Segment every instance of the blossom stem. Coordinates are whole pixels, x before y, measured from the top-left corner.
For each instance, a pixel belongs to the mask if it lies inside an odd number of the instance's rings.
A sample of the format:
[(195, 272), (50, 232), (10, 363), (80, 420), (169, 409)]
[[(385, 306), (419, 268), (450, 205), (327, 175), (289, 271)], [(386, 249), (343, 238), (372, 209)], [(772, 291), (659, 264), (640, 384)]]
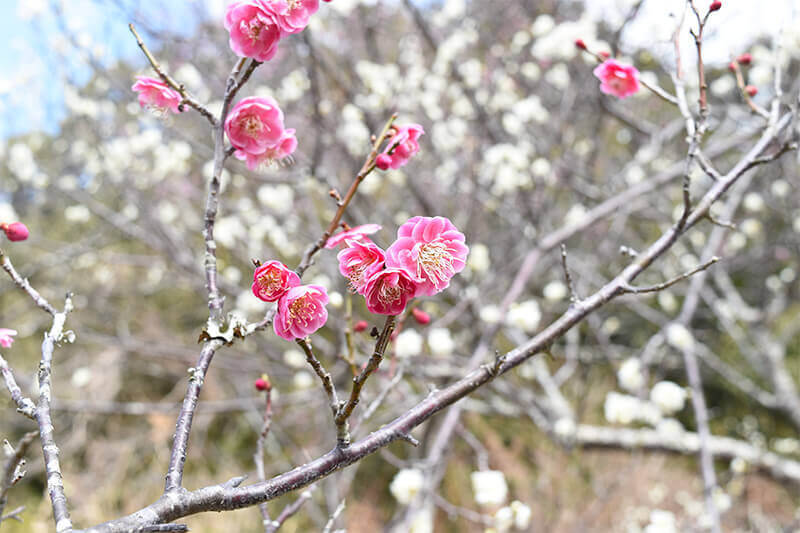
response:
[(376, 342), (375, 349), (367, 364), (359, 375), (353, 378), (353, 385), (350, 396), (346, 404), (339, 408), (336, 414), (335, 420), (340, 438), (337, 444), (341, 447), (347, 447), (350, 443), (349, 431), (347, 428), (349, 418), (360, 399), (360, 394), (364, 384), (371, 373), (377, 369), (382, 360), (395, 326), (396, 319), (396, 315), (388, 315), (385, 322), (383, 329)]
[(337, 228), (347, 207), (354, 196), (359, 185), (364, 179), (375, 167), (375, 163), (380, 147), (386, 139), (393, 124), (397, 117), (397, 113), (394, 113), (385, 124), (381, 134), (376, 138), (371, 151), (340, 204), (326, 231), (317, 242), (310, 246), (305, 252), (296, 272), (301, 276), (311, 264), (313, 256), (324, 247), (327, 241)]

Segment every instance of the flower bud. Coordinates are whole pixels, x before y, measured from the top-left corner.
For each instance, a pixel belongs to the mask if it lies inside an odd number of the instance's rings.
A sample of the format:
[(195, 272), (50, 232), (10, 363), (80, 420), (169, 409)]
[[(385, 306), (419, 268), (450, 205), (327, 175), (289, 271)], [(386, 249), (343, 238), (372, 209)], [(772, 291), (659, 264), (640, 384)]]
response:
[(576, 47), (582, 50), (587, 50), (587, 47), (585, 43), (582, 39), (576, 39), (575, 42), (574, 41)]
[(254, 383), (255, 388), (259, 391), (267, 391), (271, 390), (271, 384), (267, 374), (262, 374), (262, 376), (256, 379)]
[(378, 168), (382, 170), (386, 170), (390, 168), (391, 161), (391, 157), (386, 154), (379, 154), (376, 159), (376, 163), (375, 163)]
[(718, 0), (713, 2), (712, 2), (710, 6), (709, 7), (709, 12), (713, 12), (719, 10), (722, 6), (722, 2)]
[(754, 86), (752, 85), (748, 85), (745, 87), (745, 91), (750, 97), (754, 97), (758, 93), (758, 89)]
[(431, 319), (430, 315), (424, 311), (418, 308), (413, 308), (412, 312), (414, 319), (421, 325), (425, 325), (429, 323)]
[(7, 238), (11, 241), (23, 241), (27, 239), (29, 235), (29, 230), (23, 223), (19, 222), (16, 222), (8, 224), (0, 224), (0, 228), (5, 232)]
[(736, 72), (737, 67), (737, 63), (733, 61), (731, 61), (728, 66), (728, 69), (732, 72)]
[(744, 53), (740, 55), (736, 58), (737, 62), (742, 65), (749, 65), (752, 61), (752, 57), (750, 53)]
[(356, 322), (353, 327), (354, 332), (361, 332), (365, 331), (368, 327), (368, 323), (366, 321), (362, 320), (357, 322)]
[(599, 55), (606, 59), (610, 57), (610, 53), (607, 51), (601, 51), (600, 50)]

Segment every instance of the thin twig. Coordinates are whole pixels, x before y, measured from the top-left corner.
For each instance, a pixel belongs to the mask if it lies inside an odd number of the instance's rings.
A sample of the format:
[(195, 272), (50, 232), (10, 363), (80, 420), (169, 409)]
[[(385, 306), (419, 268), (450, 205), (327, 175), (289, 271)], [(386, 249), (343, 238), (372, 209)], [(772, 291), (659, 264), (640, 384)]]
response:
[[(271, 426), (272, 418), (272, 405), (271, 386), (269, 386), (265, 392), (265, 405), (262, 426), (256, 444), (256, 450), (254, 454), (254, 461), (256, 465), (258, 478), (260, 482), (266, 480), (264, 464), (264, 445)], [(266, 502), (262, 502), (258, 505), (262, 516), (262, 522), (265, 526), (265, 531), (271, 520)]]
[(329, 372), (323, 367), (322, 363), (318, 360), (314, 354), (311, 346), (307, 339), (296, 339), (296, 343), (302, 348), (306, 356), (307, 361), (313, 369), (315, 373), (319, 378), (322, 384), (328, 398), (330, 408), (334, 417), (336, 417), (339, 410), (339, 402), (337, 392)]
[(297, 513), (306, 502), (311, 499), (314, 487), (313, 486), (302, 492), (298, 498), (293, 502), (285, 507), (276, 519), (265, 526), (265, 533), (275, 533), (284, 523), (284, 522)]
[(580, 300), (574, 287), (573, 281), (568, 267), (567, 260), (567, 252), (565, 244), (561, 243), (561, 263), (567, 285), (570, 295), (570, 300), (571, 304), (577, 304)]
[(346, 501), (342, 500), (333, 513), (330, 517), (323, 530), (323, 533), (331, 533), (333, 526), (335, 522), (344, 510), (346, 506)]
[(37, 306), (53, 316), (57, 313), (56, 309), (30, 285), (27, 279), (21, 277), (13, 266), (9, 258), (0, 249), (0, 264), (17, 286), (28, 294)]
[[(24, 457), (28, 449), (38, 435), (38, 431), (32, 431), (25, 434), (13, 449), (13, 453), (7, 459), (3, 469), (0, 487), (0, 515), (3, 520), (10, 518), (18, 519), (16, 510), (2, 517), (7, 502), (7, 492), (22, 479), (26, 472), (21, 469), (25, 466), (25, 461)], [(11, 447), (6, 440), (6, 446)]]
[(705, 270), (715, 263), (719, 261), (719, 257), (714, 256), (709, 260), (688, 271), (665, 282), (647, 287), (626, 286), (622, 288), (623, 293), (637, 294), (641, 294), (661, 291), (689, 278), (695, 274)]
[(335, 420), (340, 438), (338, 442), (339, 446), (348, 446), (350, 442), (348, 424), (348, 420), (354, 409), (360, 400), (361, 389), (371, 373), (377, 369), (382, 360), (395, 326), (396, 316), (388, 314), (383, 329), (378, 338), (372, 355), (364, 368), (360, 374), (353, 378), (353, 384), (350, 396), (346, 404), (339, 408), (335, 416)]

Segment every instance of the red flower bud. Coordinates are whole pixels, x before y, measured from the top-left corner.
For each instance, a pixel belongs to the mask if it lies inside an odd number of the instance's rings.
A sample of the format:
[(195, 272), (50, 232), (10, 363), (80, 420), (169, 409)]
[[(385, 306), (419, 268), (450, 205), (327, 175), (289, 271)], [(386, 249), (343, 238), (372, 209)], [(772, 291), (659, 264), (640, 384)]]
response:
[(745, 91), (750, 97), (754, 97), (758, 92), (758, 89), (754, 86), (752, 85), (748, 85), (745, 87)]
[(255, 388), (259, 391), (267, 391), (271, 390), (271, 384), (267, 375), (268, 374), (262, 374), (262, 376), (256, 379), (254, 383)]
[(376, 167), (382, 170), (387, 170), (390, 166), (392, 160), (390, 156), (386, 154), (379, 154), (376, 159)]
[(600, 50), (599, 55), (606, 59), (610, 57), (610, 53), (607, 51), (601, 51)]
[(361, 332), (365, 331), (368, 327), (368, 323), (366, 321), (362, 320), (357, 322), (356, 322), (353, 327), (354, 332)]
[(744, 53), (739, 56), (738, 56), (736, 60), (739, 64), (744, 65), (749, 65), (752, 61), (752, 57), (750, 53)]
[(737, 66), (736, 62), (733, 62), (733, 61), (729, 63), (728, 68), (731, 72), (735, 72), (737, 67)]
[(713, 12), (719, 10), (722, 6), (722, 2), (718, 0), (713, 2), (712, 2), (709, 8), (709, 12)]
[(585, 43), (582, 39), (576, 39), (575, 42), (574, 41), (576, 47), (582, 50), (587, 50), (587, 47)]
[(412, 311), (413, 316), (418, 323), (422, 325), (425, 325), (429, 323), (431, 319), (429, 314), (422, 310), (418, 308), (414, 308)]
[(0, 224), (0, 228), (4, 231), (7, 237), (11, 241), (23, 241), (27, 239), (29, 235), (29, 231), (27, 227), (22, 223), (18, 222), (7, 224), (6, 223)]

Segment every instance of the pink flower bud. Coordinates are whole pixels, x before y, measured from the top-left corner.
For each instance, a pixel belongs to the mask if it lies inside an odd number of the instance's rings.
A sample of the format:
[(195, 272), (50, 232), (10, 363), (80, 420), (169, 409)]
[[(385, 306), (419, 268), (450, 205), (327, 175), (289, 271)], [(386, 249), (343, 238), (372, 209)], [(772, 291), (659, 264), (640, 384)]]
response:
[(742, 65), (749, 65), (752, 61), (752, 57), (750, 53), (744, 53), (740, 55), (736, 58), (737, 62)]
[(379, 154), (376, 159), (376, 165), (379, 169), (384, 170), (388, 170), (390, 167), (392, 159), (389, 155), (385, 154)]
[(576, 39), (575, 42), (574, 41), (576, 47), (582, 50), (587, 50), (587, 47), (583, 39)]
[(709, 12), (713, 12), (719, 10), (722, 6), (722, 2), (718, 0), (713, 2), (712, 2), (709, 8)]
[(422, 310), (418, 308), (413, 308), (412, 312), (414, 319), (421, 325), (425, 325), (429, 323), (431, 319), (429, 314)]
[(7, 348), (11, 347), (14, 341), (13, 336), (17, 335), (17, 331), (12, 329), (4, 328), (0, 328), (0, 347)]
[(737, 68), (737, 66), (736, 62), (733, 62), (733, 61), (729, 63), (728, 68), (731, 72), (735, 72)]
[(11, 241), (23, 241), (27, 239), (29, 235), (29, 230), (23, 223), (19, 222), (15, 222), (8, 224), (0, 224), (0, 228), (2, 228), (5, 233), (7, 237)]
[(752, 85), (748, 85), (745, 87), (745, 91), (750, 97), (754, 97), (758, 93), (758, 89), (754, 86)]
[(610, 57), (610, 53), (607, 51), (601, 51), (600, 50), (599, 55), (606, 59)]
[(259, 391), (267, 391), (271, 390), (271, 384), (267, 375), (262, 373), (262, 377), (257, 378), (254, 383), (255, 388)]
[(353, 327), (354, 332), (358, 332), (357, 333), (365, 331), (368, 327), (368, 325), (367, 321), (362, 320), (357, 322), (356, 322)]

